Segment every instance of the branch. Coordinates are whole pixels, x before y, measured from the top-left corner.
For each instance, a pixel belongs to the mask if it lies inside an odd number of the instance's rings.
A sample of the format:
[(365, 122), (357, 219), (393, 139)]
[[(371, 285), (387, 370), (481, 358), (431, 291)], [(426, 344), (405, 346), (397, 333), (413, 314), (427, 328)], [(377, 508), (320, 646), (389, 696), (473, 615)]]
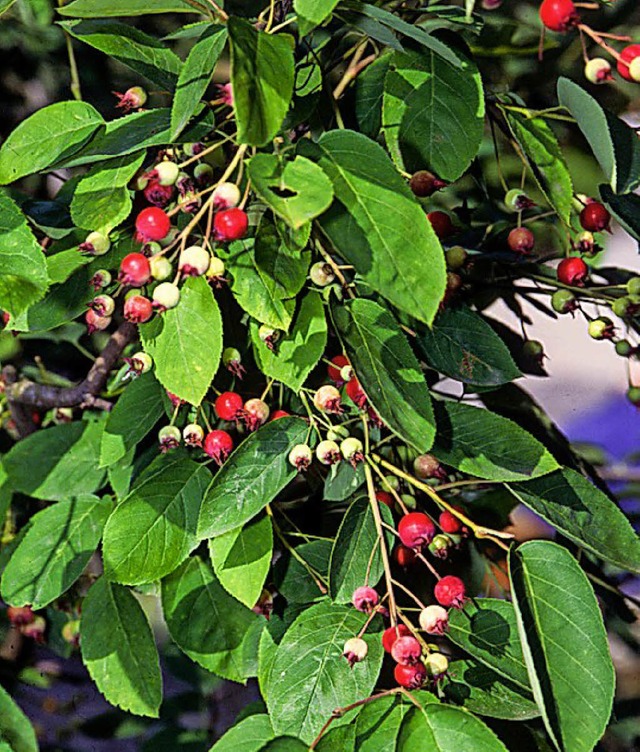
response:
[(35, 383), (26, 379), (17, 380), (16, 369), (12, 366), (6, 366), (3, 370), (2, 374), (6, 384), (6, 393), (12, 416), (21, 435), (27, 435), (35, 430), (35, 426), (25, 425), (25, 406), (44, 410), (56, 407), (98, 407), (106, 409), (109, 404), (97, 397), (104, 387), (110, 372), (120, 357), (124, 349), (136, 336), (137, 328), (129, 322), (123, 322), (111, 336), (102, 352), (94, 362), (85, 379), (74, 387), (59, 387)]

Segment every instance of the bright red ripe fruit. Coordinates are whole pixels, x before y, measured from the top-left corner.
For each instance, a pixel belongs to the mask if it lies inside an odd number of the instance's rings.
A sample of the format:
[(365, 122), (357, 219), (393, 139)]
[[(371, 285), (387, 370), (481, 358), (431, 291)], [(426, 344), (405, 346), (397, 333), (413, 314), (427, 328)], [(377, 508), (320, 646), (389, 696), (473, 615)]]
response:
[(462, 528), (462, 522), (449, 511), (443, 511), (439, 517), (439, 524), (443, 532), (454, 534), (459, 532)]
[(349, 365), (349, 361), (347, 357), (343, 355), (337, 355), (330, 360), (333, 365), (329, 365), (327, 369), (328, 376), (330, 380), (337, 383), (342, 381), (341, 374), (341, 369), (345, 366)]
[(383, 648), (387, 653), (391, 653), (392, 648), (397, 639), (411, 634), (411, 632), (405, 624), (399, 624), (395, 627), (389, 627), (383, 632), (382, 641)]
[(580, 221), (582, 228), (590, 232), (599, 232), (608, 229), (611, 219), (611, 215), (605, 206), (598, 202), (591, 202), (584, 207), (580, 214)]
[(411, 635), (399, 637), (392, 646), (391, 654), (394, 660), (398, 663), (405, 665), (410, 665), (415, 664), (419, 661), (422, 651), (421, 645), (417, 639)]
[(139, 295), (134, 295), (126, 300), (124, 306), (124, 317), (129, 321), (133, 323), (143, 323), (149, 320), (153, 313), (153, 307), (151, 301), (146, 297)]
[(402, 544), (411, 549), (421, 549), (429, 544), (432, 540), (436, 533), (436, 528), (433, 522), (426, 514), (419, 512), (411, 512), (403, 517), (400, 521), (398, 527), (399, 536)]
[(588, 276), (589, 270), (587, 264), (579, 257), (564, 258), (557, 267), (557, 279), (564, 284), (572, 286), (583, 286)]
[(118, 281), (127, 286), (136, 287), (140, 287), (147, 283), (151, 276), (151, 270), (149, 262), (146, 256), (141, 253), (130, 253), (122, 260), (118, 277)]
[(239, 393), (227, 391), (218, 396), (214, 404), (214, 408), (217, 415), (221, 420), (232, 421), (237, 419), (243, 415), (243, 400)]
[(277, 419), (290, 416), (291, 415), (287, 412), (283, 410), (279, 409), (279, 410), (274, 411), (271, 416), (271, 420), (277, 420)]
[(213, 459), (218, 465), (222, 465), (233, 449), (233, 439), (225, 430), (213, 430), (206, 435), (204, 442), (204, 452)]
[(553, 31), (563, 33), (568, 31), (579, 23), (580, 18), (575, 5), (571, 0), (543, 0), (539, 10), (540, 19), (544, 26)]
[(397, 683), (401, 686), (408, 689), (419, 689), (425, 682), (427, 674), (426, 669), (422, 663), (417, 663), (413, 665), (408, 665), (396, 664), (394, 671), (394, 677)]
[(448, 575), (439, 580), (434, 589), (434, 595), (439, 604), (447, 608), (451, 607), (460, 608), (464, 605), (466, 598), (465, 586), (461, 579), (452, 575)]
[(617, 64), (617, 70), (622, 77), (629, 81), (635, 81), (630, 72), (629, 65), (635, 58), (640, 56), (640, 44), (630, 44), (621, 51), (620, 56), (621, 60)]
[(509, 233), (507, 241), (510, 250), (516, 253), (527, 255), (532, 251), (535, 245), (535, 236), (529, 229), (522, 227), (518, 228), (515, 228)]
[(135, 224), (139, 240), (143, 242), (158, 241), (163, 239), (168, 235), (171, 225), (171, 220), (165, 211), (158, 207), (147, 207), (140, 212), (136, 219)]
[(448, 214), (438, 210), (427, 214), (427, 217), (433, 228), (435, 233), (440, 240), (444, 240), (455, 233), (455, 228)]
[(390, 508), (394, 508), (394, 501), (393, 496), (389, 493), (385, 491), (376, 491), (376, 499), (380, 502), (386, 505)]
[(356, 377), (352, 377), (347, 384), (345, 390), (347, 394), (357, 407), (363, 409), (367, 401), (367, 397), (362, 388), (360, 383)]
[(236, 240), (242, 238), (246, 233), (248, 226), (248, 218), (246, 212), (238, 208), (232, 208), (217, 212), (214, 218), (214, 227), (216, 238), (221, 241), (226, 242)]

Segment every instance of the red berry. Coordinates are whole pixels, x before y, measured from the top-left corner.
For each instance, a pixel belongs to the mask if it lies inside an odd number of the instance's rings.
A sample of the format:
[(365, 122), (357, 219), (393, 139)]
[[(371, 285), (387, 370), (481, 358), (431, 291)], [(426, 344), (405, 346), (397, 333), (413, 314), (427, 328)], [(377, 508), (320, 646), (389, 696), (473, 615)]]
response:
[(279, 410), (274, 411), (271, 416), (271, 421), (290, 416), (291, 415), (287, 412), (283, 410), (279, 409)]
[(437, 191), (445, 187), (447, 183), (441, 180), (427, 170), (422, 170), (415, 173), (410, 180), (409, 185), (414, 195), (421, 198), (428, 197)]
[(243, 410), (243, 418), (247, 427), (250, 431), (254, 431), (266, 422), (270, 414), (270, 410), (267, 404), (262, 399), (253, 398), (244, 403)]
[(226, 242), (240, 239), (245, 236), (248, 226), (248, 218), (246, 212), (238, 208), (232, 208), (217, 212), (214, 218), (214, 227), (216, 238), (221, 241)]
[(411, 549), (418, 550), (428, 545), (436, 534), (436, 528), (433, 522), (426, 514), (419, 512), (411, 512), (403, 517), (400, 521), (398, 527), (399, 536), (402, 544)]
[(138, 238), (141, 242), (158, 241), (163, 239), (168, 235), (171, 225), (171, 221), (168, 215), (163, 209), (156, 207), (149, 207), (142, 210), (138, 215), (135, 222)]
[(330, 360), (333, 365), (329, 365), (327, 369), (328, 376), (331, 381), (338, 383), (342, 381), (341, 374), (342, 367), (350, 365), (347, 357), (343, 355), (337, 355)]
[(175, 190), (173, 185), (162, 185), (158, 180), (151, 180), (144, 189), (143, 193), (147, 201), (157, 207), (165, 207), (171, 200)]
[(439, 210), (428, 213), (427, 216), (435, 233), (440, 240), (444, 240), (455, 233), (455, 228), (448, 214)]
[(384, 504), (390, 508), (394, 508), (394, 501), (393, 496), (389, 493), (385, 491), (376, 491), (376, 498), (379, 502)]
[(204, 442), (204, 452), (213, 459), (219, 466), (225, 461), (233, 449), (233, 439), (225, 430), (213, 430), (206, 435)]
[(427, 674), (426, 669), (422, 663), (417, 663), (413, 665), (408, 665), (396, 664), (394, 671), (394, 677), (397, 683), (401, 686), (408, 689), (419, 689), (425, 682)]
[(124, 317), (129, 321), (133, 323), (143, 323), (149, 320), (153, 313), (153, 309), (152, 302), (146, 297), (139, 295), (133, 295), (126, 300), (124, 306)]
[(394, 549), (393, 553), (394, 559), (399, 566), (404, 567), (412, 566), (417, 561), (417, 557), (413, 549), (400, 544)]
[(583, 286), (588, 276), (589, 270), (587, 265), (580, 257), (570, 257), (562, 260), (557, 268), (557, 278), (561, 283), (572, 286)]
[(539, 10), (539, 14), (541, 21), (545, 27), (553, 31), (563, 33), (568, 31), (579, 23), (580, 18), (575, 5), (571, 0), (543, 0)]
[(217, 397), (214, 404), (214, 408), (217, 415), (221, 420), (232, 421), (237, 419), (243, 415), (243, 399), (238, 393), (229, 391), (223, 393)]
[(118, 277), (118, 281), (127, 286), (136, 287), (140, 287), (146, 284), (149, 280), (151, 276), (151, 270), (149, 260), (141, 253), (131, 253), (124, 257), (120, 265), (120, 271)]
[(608, 229), (611, 219), (611, 215), (604, 205), (596, 201), (594, 201), (585, 206), (580, 215), (580, 222), (583, 229), (593, 233), (602, 231)]
[(640, 56), (640, 44), (630, 44), (621, 51), (620, 56), (621, 60), (617, 64), (617, 70), (622, 77), (629, 81), (635, 81), (630, 72), (629, 65), (634, 59)]
[(460, 608), (464, 605), (466, 598), (465, 586), (461, 579), (452, 575), (448, 575), (439, 580), (434, 589), (434, 595), (439, 604), (447, 608), (451, 607)]
[(443, 532), (454, 534), (460, 532), (462, 525), (458, 518), (448, 511), (443, 511), (439, 517), (439, 524)]
[(398, 624), (397, 626), (388, 628), (383, 632), (382, 639), (382, 644), (384, 649), (387, 653), (391, 653), (392, 648), (397, 639), (411, 634), (410, 629), (404, 624)]
[(412, 635), (399, 637), (392, 646), (391, 654), (394, 660), (398, 663), (405, 665), (409, 665), (417, 663), (421, 657), (422, 649), (418, 640)]
[(360, 383), (356, 377), (352, 377), (347, 384), (345, 390), (347, 394), (357, 407), (363, 409), (367, 401), (367, 397), (360, 384)]
[(34, 621), (35, 615), (30, 606), (18, 607), (9, 606), (7, 610), (7, 617), (12, 625), (19, 626), (29, 624)]
[(535, 245), (535, 237), (529, 229), (522, 227), (518, 228), (515, 228), (509, 233), (507, 241), (509, 247), (511, 251), (524, 255), (528, 255), (533, 249)]
[(111, 316), (101, 316), (92, 309), (89, 309), (85, 315), (85, 321), (87, 325), (87, 331), (89, 335), (93, 334), (96, 331), (103, 331), (110, 325), (112, 320)]
[(368, 613), (379, 603), (379, 595), (373, 588), (366, 586), (362, 586), (355, 590), (352, 596), (352, 604), (357, 610)]

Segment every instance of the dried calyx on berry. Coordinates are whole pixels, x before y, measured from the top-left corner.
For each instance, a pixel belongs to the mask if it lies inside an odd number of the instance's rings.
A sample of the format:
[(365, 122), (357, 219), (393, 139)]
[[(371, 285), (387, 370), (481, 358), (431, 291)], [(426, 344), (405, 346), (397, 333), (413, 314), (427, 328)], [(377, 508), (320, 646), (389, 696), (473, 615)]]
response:
[(521, 212), (537, 205), (526, 193), (525, 193), (520, 189), (511, 189), (506, 194), (504, 200), (505, 204), (510, 211), (517, 212)]
[(81, 252), (86, 253), (92, 256), (98, 256), (106, 254), (111, 249), (111, 242), (108, 236), (96, 231), (89, 233), (84, 242), (79, 245), (78, 248)]
[(571, 0), (543, 0), (540, 6), (539, 11), (540, 20), (546, 28), (552, 31), (560, 33), (565, 33), (577, 26), (580, 22), (580, 18), (575, 5)]
[(293, 447), (289, 453), (288, 458), (289, 463), (299, 472), (304, 472), (310, 467), (313, 457), (313, 453), (310, 447), (305, 444), (298, 444)]
[(116, 107), (126, 112), (142, 107), (147, 102), (147, 93), (142, 87), (136, 86), (129, 88), (125, 93), (116, 92), (112, 92), (118, 99)]
[(434, 594), (437, 601), (440, 605), (446, 608), (454, 607), (457, 608), (462, 608), (466, 601), (466, 592), (464, 582), (459, 578), (452, 575), (447, 575), (439, 580), (434, 589)]
[(352, 596), (352, 605), (358, 610), (369, 614), (379, 603), (379, 595), (374, 589), (368, 586), (362, 586), (355, 590)]
[(346, 641), (343, 650), (343, 655), (347, 660), (351, 668), (356, 663), (363, 661), (366, 657), (368, 652), (368, 645), (362, 638), (354, 637)]
[(182, 435), (179, 429), (175, 426), (166, 426), (161, 428), (158, 434), (158, 439), (161, 453), (165, 453), (172, 449), (176, 448), (181, 444)]
[(601, 84), (613, 80), (612, 67), (610, 63), (604, 58), (597, 57), (588, 61), (585, 66), (584, 73), (587, 80), (594, 84)]
[(420, 170), (412, 175), (409, 182), (409, 185), (413, 193), (418, 197), (423, 198), (431, 196), (437, 191), (447, 186), (446, 182), (439, 179), (432, 173), (426, 170)]

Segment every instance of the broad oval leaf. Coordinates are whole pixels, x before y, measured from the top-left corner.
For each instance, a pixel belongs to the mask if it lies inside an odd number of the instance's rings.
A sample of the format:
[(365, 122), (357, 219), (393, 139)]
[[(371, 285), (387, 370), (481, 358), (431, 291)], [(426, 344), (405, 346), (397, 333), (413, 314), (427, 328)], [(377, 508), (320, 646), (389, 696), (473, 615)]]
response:
[(260, 752), (308, 752), (309, 746), (296, 737), (286, 735), (288, 736), (280, 736), (268, 741), (265, 745), (260, 748)]
[(591, 585), (575, 559), (565, 548), (549, 541), (530, 541), (511, 551), (509, 562), (512, 591), (520, 636), (534, 697), (542, 714), (545, 726), (557, 749), (567, 752), (590, 752), (603, 734), (611, 714), (615, 685), (615, 675), (601, 612)]
[[(375, 291), (401, 310), (428, 324), (432, 323), (445, 289), (445, 264), (441, 246), (426, 215), (382, 147), (362, 134), (347, 130), (326, 132), (316, 144), (305, 138), (299, 142), (298, 152), (319, 163), (333, 183), (336, 200), (318, 220), (322, 229), (339, 253)], [(411, 243), (407, 238), (407, 228), (411, 228)]]
[[(397, 742), (401, 726), (406, 715), (415, 705), (404, 695), (394, 695), (379, 698), (364, 705), (354, 720), (356, 729), (357, 752), (400, 752)], [(421, 703), (427, 693), (421, 691), (420, 696)], [(437, 702), (434, 695), (432, 701)]]
[(219, 309), (211, 288), (203, 277), (189, 277), (181, 288), (181, 297), (179, 305), (139, 328), (145, 351), (154, 359), (156, 377), (167, 390), (193, 405), (199, 405), (204, 397), (218, 368), (222, 351), (222, 321)]
[(332, 311), (335, 325), (346, 352), (367, 396), (382, 419), (392, 431), (411, 444), (420, 452), (426, 452), (431, 448), (435, 434), (435, 421), (429, 391), (418, 361), (394, 317), (376, 302), (365, 299), (356, 299), (343, 306), (335, 306)]
[(465, 59), (462, 67), (453, 65), (431, 51), (417, 52), (395, 52), (385, 79), (382, 126), (388, 148), (399, 167), (410, 172), (428, 168), (445, 181), (455, 181), (466, 171), (478, 153), (484, 132), (484, 97), (481, 78), (476, 66), (470, 59)]
[[(369, 497), (363, 496), (353, 502), (342, 519), (332, 550), (329, 573), (329, 593), (333, 601), (339, 603), (349, 603), (355, 589), (366, 582), (374, 588), (384, 572), (379, 540)], [(379, 504), (380, 513), (384, 522), (393, 528), (393, 518), (387, 505)], [(385, 536), (385, 544), (388, 549), (393, 545), (393, 538), (388, 531)]]
[(10, 745), (9, 752), (38, 752), (38, 744), (35, 732), (28, 718), (0, 684), (0, 746), (5, 740)]
[(248, 717), (231, 727), (211, 748), (208, 752), (259, 752), (266, 740), (275, 737), (269, 716), (263, 713), (259, 713)]
[(608, 209), (621, 226), (627, 232), (640, 243), (640, 196), (635, 193), (625, 194), (618, 194), (614, 193), (609, 185), (604, 184), (599, 187), (600, 196), (607, 205)]
[(82, 573), (99, 544), (106, 521), (112, 508), (111, 504), (96, 497), (88, 497), (61, 501), (37, 513), (32, 518), (24, 536), (13, 553), (2, 575), (2, 598), (13, 606), (31, 605), (36, 610), (44, 607), (66, 592)]
[[(99, 467), (100, 440), (103, 427), (101, 423), (77, 421), (40, 430), (17, 443), (3, 458), (3, 465), (9, 476), (12, 487), (16, 490), (36, 498), (48, 500), (68, 499), (75, 496), (94, 493), (101, 485), (106, 472)], [(38, 462), (34, 464), (33, 457), (38, 457)]]
[(137, 715), (157, 717), (162, 697), (162, 683), (158, 654), (149, 622), (134, 595), (127, 588), (109, 582), (102, 576), (93, 585), (84, 600), (80, 627), (82, 659), (97, 687), (110, 703)]
[(254, 675), (254, 667), (260, 630), (264, 624), (264, 620), (232, 597), (219, 583), (210, 566), (197, 557), (191, 557), (178, 569), (162, 581), (162, 607), (170, 635), (183, 652), (206, 669), (224, 678), (243, 683), (250, 675)]
[(258, 30), (248, 21), (232, 16), (227, 23), (231, 52), (231, 80), (234, 96), (234, 107), (238, 130), (238, 142), (261, 147), (274, 138), (283, 123), (293, 94), (294, 76), (293, 38), (287, 34), (274, 35)]
[(558, 463), (540, 442), (514, 422), (487, 410), (464, 404), (451, 402), (445, 402), (437, 404), (436, 415), (438, 427), (434, 452), (441, 461), (471, 475), (492, 480), (526, 480), (546, 474), (559, 468)]
[(39, 110), (21, 122), (9, 135), (0, 148), (0, 185), (5, 185), (27, 175), (44, 170), (78, 151), (104, 122), (98, 111), (89, 104), (79, 101), (68, 101), (52, 104)]
[(297, 15), (297, 22), (299, 31), (301, 36), (305, 36), (329, 17), (340, 0), (294, 0), (294, 9)]
[(219, 535), (242, 525), (254, 517), (274, 499), (296, 475), (297, 471), (288, 461), (288, 454), (296, 444), (305, 442), (309, 431), (307, 423), (299, 418), (285, 417), (266, 424), (246, 438), (227, 460), (215, 476), (202, 504), (198, 526), (198, 536), (202, 539)]
[(275, 565), (274, 578), (279, 593), (290, 603), (308, 603), (316, 600), (326, 594), (326, 587), (321, 590), (320, 585), (328, 579), (329, 563), (333, 546), (330, 540), (321, 539), (302, 544), (295, 548), (296, 556), (286, 553), (278, 559)]
[(4, 194), (0, 196), (0, 309), (8, 311), (14, 318), (44, 296), (49, 284), (46, 260), (43, 251), (28, 225), (25, 217), (13, 200)]
[(402, 724), (398, 740), (398, 749), (404, 752), (423, 752), (427, 749), (431, 752), (459, 752), (463, 750), (473, 750), (473, 752), (507, 752), (506, 748), (494, 733), (483, 722), (464, 710), (446, 705), (431, 703), (422, 709), (414, 708), (408, 712)]
[(510, 484), (509, 489), (518, 500), (530, 508), (575, 543), (617, 566), (635, 572), (640, 572), (640, 539), (621, 510), (613, 501), (586, 478), (570, 468), (564, 468), (541, 478), (521, 483)]
[(165, 455), (157, 458), (146, 470), (127, 497), (115, 508), (106, 525), (103, 546), (105, 573), (110, 580), (129, 585), (153, 582), (175, 570), (197, 545), (196, 527), (201, 503), (212, 476), (206, 467), (182, 456)]
[(513, 360), (508, 349), (502, 340), (481, 316), (465, 306), (447, 307), (438, 314), (431, 330), (421, 331), (416, 341), (427, 363), (436, 370), (454, 379), (473, 386), (499, 386), (522, 375)]
[(154, 0), (153, 4), (145, 0), (110, 0), (107, 4), (102, 0), (75, 0), (60, 7), (58, 12), (63, 15), (83, 18), (137, 16), (158, 13), (193, 13), (198, 12), (188, 0)]
[(253, 608), (260, 597), (271, 563), (273, 552), (273, 531), (270, 518), (265, 515), (247, 523), (243, 527), (235, 529), (209, 540), (209, 551), (215, 574), (224, 588), (239, 601), (249, 608)]
[(342, 653), (345, 641), (358, 633), (367, 617), (351, 608), (323, 602), (306, 609), (289, 628), (277, 648), (266, 689), (266, 701), (276, 733), (293, 734), (308, 742), (312, 741), (336, 708), (345, 706), (372, 693), (382, 662), (383, 652), (379, 634), (380, 624), (376, 617), (373, 630), (369, 629), (363, 636), (368, 645), (367, 659), (350, 668)]

